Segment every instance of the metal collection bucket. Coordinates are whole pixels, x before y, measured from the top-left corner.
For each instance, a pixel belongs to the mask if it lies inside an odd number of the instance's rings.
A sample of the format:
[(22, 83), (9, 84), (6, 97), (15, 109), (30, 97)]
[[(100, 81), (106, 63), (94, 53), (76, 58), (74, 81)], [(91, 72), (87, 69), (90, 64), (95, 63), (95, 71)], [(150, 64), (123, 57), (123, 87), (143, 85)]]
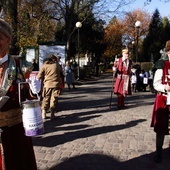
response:
[[(19, 83), (19, 102), (22, 108), (22, 112), (23, 112), (22, 116), (23, 124), (25, 131), (25, 135), (28, 136), (34, 136), (41, 135), (44, 131), (44, 125), (42, 117), (41, 109), (40, 105), (40, 101), (38, 100), (30, 100), (22, 102), (21, 103), (20, 86), (21, 83)], [(24, 82), (21, 84), (25, 83), (27, 82)]]
[(24, 128), (25, 130), (25, 135), (28, 136), (34, 136), (42, 134), (44, 131), (44, 126), (42, 116), (40, 105), (38, 100), (29, 100), (31, 101), (26, 101), (22, 102), (23, 114), (22, 116)]

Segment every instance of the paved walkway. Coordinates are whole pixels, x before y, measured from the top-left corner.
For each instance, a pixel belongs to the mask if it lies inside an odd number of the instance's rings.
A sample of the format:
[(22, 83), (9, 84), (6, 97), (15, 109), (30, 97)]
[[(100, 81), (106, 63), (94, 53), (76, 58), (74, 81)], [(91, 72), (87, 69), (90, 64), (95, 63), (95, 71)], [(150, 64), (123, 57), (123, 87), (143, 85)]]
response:
[(72, 90), (64, 89), (63, 94), (60, 96), (57, 115), (56, 119), (52, 121), (48, 120), (44, 123), (45, 127), (45, 132), (42, 136), (33, 137), (33, 140), (37, 163), (39, 170), (170, 170), (170, 155), (167, 150), (168, 144), (168, 137), (165, 138), (163, 156), (163, 160), (161, 164), (156, 163), (153, 161), (153, 157), (155, 149), (155, 134), (150, 126), (150, 119), (155, 95), (150, 92), (143, 92), (135, 93), (126, 99), (127, 108), (124, 110), (116, 110), (116, 96), (113, 94), (112, 107), (109, 109), (109, 105), (111, 90), (112, 76), (108, 74), (93, 81), (84, 82), (78, 86), (76, 90)]

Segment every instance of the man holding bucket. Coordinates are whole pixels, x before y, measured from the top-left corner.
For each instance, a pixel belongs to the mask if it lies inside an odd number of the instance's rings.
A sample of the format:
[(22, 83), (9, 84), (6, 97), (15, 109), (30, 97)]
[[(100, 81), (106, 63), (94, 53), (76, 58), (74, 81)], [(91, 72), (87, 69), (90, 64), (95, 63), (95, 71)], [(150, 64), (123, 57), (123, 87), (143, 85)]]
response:
[[(1, 19), (0, 20), (0, 137), (1, 141), (0, 146), (0, 169), (5, 170), (37, 170), (37, 167), (33, 147), (32, 141), (31, 137), (26, 136), (23, 126), (22, 119), (22, 115), (20, 107), (18, 92), (18, 82), (24, 82), (24, 76), (20, 68), (20, 64), (19, 60), (14, 58), (7, 54), (10, 43), (12, 39), (12, 30), (8, 23)], [(22, 95), (22, 99), (24, 100), (30, 96), (30, 92), (28, 84), (23, 84), (22, 89)], [(33, 83), (32, 86), (36, 87)]]

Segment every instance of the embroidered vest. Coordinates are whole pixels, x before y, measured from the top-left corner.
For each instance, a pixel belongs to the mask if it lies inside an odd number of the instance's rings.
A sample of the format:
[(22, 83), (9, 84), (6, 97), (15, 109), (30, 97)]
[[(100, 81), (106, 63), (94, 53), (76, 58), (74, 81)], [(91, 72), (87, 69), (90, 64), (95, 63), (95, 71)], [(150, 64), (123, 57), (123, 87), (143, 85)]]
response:
[(18, 59), (15, 59), (10, 56), (9, 57), (8, 64), (7, 68), (3, 68), (7, 70), (3, 70), (5, 71), (3, 79), (1, 83), (0, 92), (0, 96), (2, 96), (6, 95), (7, 92), (15, 79), (17, 82), (24, 81), (24, 77), (22, 72), (20, 68), (20, 64)]
[(165, 60), (167, 61), (164, 61), (163, 73), (162, 84), (166, 84), (169, 83), (170, 85), (170, 64), (169, 60)]

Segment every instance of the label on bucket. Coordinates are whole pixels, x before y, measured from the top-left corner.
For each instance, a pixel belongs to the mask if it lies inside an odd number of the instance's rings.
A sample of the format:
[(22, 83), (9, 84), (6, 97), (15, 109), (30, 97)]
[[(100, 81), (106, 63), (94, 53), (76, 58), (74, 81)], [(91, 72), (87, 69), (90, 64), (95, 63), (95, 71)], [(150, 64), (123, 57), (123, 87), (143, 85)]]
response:
[(36, 107), (34, 108), (29, 108), (23, 109), (23, 116), (22, 116), (24, 128), (25, 130), (25, 135), (28, 136), (34, 136), (42, 134), (44, 132), (44, 128), (42, 116), (40, 107)]

